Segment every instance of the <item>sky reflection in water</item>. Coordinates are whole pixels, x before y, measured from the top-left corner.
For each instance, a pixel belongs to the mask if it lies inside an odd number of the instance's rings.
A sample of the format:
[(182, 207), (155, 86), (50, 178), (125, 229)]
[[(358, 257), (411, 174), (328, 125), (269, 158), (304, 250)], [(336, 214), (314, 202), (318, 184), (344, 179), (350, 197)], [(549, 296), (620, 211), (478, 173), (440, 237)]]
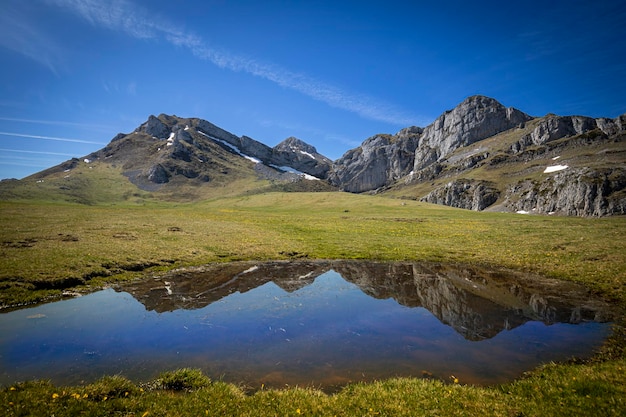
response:
[(355, 263), (304, 263), (297, 267), (279, 263), (251, 267), (246, 263), (218, 273), (212, 270), (148, 280), (128, 286), (125, 291), (104, 290), (91, 295), (0, 315), (0, 383), (5, 385), (22, 379), (47, 378), (58, 384), (88, 383), (104, 375), (121, 374), (138, 381), (156, 378), (160, 372), (183, 367), (200, 368), (212, 378), (245, 384), (253, 388), (311, 385), (329, 390), (352, 381), (368, 381), (396, 376), (427, 376), (447, 380), (453, 375), (463, 383), (492, 384), (510, 380), (541, 363), (589, 356), (608, 334), (610, 314), (601, 301), (594, 301), (578, 287), (546, 288), (497, 273), (438, 265)]

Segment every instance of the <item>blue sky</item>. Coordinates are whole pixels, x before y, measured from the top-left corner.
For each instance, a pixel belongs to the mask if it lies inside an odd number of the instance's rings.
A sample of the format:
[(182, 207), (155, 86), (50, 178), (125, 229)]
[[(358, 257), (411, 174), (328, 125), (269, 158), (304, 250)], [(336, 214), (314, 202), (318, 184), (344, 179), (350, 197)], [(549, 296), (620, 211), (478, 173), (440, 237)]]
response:
[(235, 134), (248, 136), (272, 146), (292, 135), (304, 140), (333, 160), (376, 133), (393, 133), (409, 125), (425, 126), (472, 94), (484, 94), (537, 117), (548, 113), (614, 117), (626, 112), (626, 9), (624, 1), (535, 1), (513, 2), (491, 1), (336, 1), (119, 0), (0, 0), (0, 178), (21, 178), (74, 157), (81, 157), (104, 146), (119, 132), (131, 132), (152, 114), (164, 113), (203, 118)]

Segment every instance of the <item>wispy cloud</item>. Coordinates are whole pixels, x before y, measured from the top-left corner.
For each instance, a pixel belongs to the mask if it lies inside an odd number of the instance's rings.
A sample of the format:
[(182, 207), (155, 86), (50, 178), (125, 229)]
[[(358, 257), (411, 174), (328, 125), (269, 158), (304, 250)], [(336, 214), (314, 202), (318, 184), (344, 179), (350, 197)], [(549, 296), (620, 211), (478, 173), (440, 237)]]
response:
[(93, 25), (124, 33), (137, 39), (161, 39), (175, 46), (186, 48), (196, 57), (222, 68), (237, 72), (243, 72), (265, 79), (285, 88), (293, 90), (334, 107), (354, 113), (364, 118), (389, 123), (394, 125), (403, 126), (420, 122), (423, 118), (416, 117), (390, 103), (362, 94), (350, 92), (326, 82), (318, 80), (306, 74), (292, 71), (277, 65), (249, 58), (212, 47), (202, 38), (193, 33), (181, 30), (171, 22), (152, 16), (148, 10), (126, 0), (48, 0), (49, 3), (69, 10)]
[(74, 156), (74, 154), (64, 153), (53, 152), (41, 151), (34, 151), (26, 150), (14, 149), (0, 148), (0, 152), (10, 152), (19, 153), (34, 154), (43, 155), (64, 156)]
[(35, 124), (52, 125), (63, 126), (67, 126), (92, 129), (101, 130), (109, 129), (109, 126), (95, 124), (83, 123), (64, 121), (53, 120), (33, 119), (15, 118), (5, 117), (0, 117), (0, 121), (4, 121), (24, 123)]
[(68, 142), (89, 144), (104, 145), (107, 143), (91, 141), (80, 139), (67, 138), (36, 135), (26, 134), (10, 132), (0, 132), (0, 135), (14, 137), (35, 139), (56, 141), (63, 142)]
[(51, 36), (43, 31), (30, 21), (22, 7), (16, 2), (12, 3), (3, 4), (2, 13), (0, 13), (0, 46), (13, 51), (37, 62), (46, 67), (55, 74), (58, 74), (58, 70), (63, 61), (63, 48), (52, 40)]
[[(47, 168), (46, 167), (46, 162), (44, 161), (34, 161), (30, 163), (20, 161), (12, 160), (10, 161), (2, 161), (2, 165), (7, 165), (25, 167), (43, 169)], [(56, 162), (58, 161), (52, 161), (54, 162), (52, 163)]]

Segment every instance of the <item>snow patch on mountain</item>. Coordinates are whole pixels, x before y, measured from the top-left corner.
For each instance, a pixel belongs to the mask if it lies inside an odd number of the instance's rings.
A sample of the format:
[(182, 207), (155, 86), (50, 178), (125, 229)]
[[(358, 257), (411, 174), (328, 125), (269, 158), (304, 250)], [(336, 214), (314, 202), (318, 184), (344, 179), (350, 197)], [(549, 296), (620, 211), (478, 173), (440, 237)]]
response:
[(552, 165), (554, 166), (550, 166), (546, 167), (543, 173), (550, 173), (559, 171), (564, 170), (568, 168), (568, 165)]

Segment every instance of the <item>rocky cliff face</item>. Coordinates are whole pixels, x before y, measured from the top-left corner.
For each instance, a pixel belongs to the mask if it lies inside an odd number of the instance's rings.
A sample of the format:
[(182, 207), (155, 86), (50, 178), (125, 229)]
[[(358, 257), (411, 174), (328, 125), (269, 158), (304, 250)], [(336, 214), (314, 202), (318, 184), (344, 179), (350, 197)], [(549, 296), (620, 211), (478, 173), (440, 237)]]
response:
[(461, 180), (455, 180), (435, 189), (425, 196), (421, 198), (421, 201), (477, 211), (481, 211), (495, 203), (498, 200), (500, 193), (493, 183), (484, 181), (468, 180), (465, 179)]
[(626, 114), (614, 119), (550, 115), (535, 119), (513, 109), (503, 107), (493, 100), (479, 96), (469, 98), (451, 111), (444, 114), (424, 130), (417, 147), (413, 171), (402, 180), (407, 185), (423, 184), (420, 189), (427, 189), (426, 193), (415, 196), (422, 201), (475, 210), (497, 210), (582, 216), (601, 216), (624, 213), (626, 202), (626, 187), (624, 183), (624, 167), (626, 163)]
[(410, 172), (414, 163), (415, 150), (423, 130), (418, 127), (409, 127), (393, 135), (380, 134), (369, 138), (359, 147), (349, 151), (333, 164), (332, 171), (329, 176), (329, 181), (334, 185), (346, 191), (353, 192), (362, 192), (376, 189), (392, 183)]
[(597, 119), (581, 116), (563, 116), (549, 115), (544, 118), (532, 132), (524, 135), (515, 143), (512, 145), (511, 150), (515, 153), (520, 152), (533, 145), (537, 146), (560, 139), (584, 134), (595, 130), (600, 133), (606, 136), (613, 136), (621, 133), (626, 130), (626, 114), (614, 119), (609, 119), (603, 118)]
[(595, 169), (587, 168), (573, 169), (559, 172), (540, 182), (528, 180), (510, 186), (506, 191), (503, 205), (511, 211), (544, 214), (557, 214), (573, 216), (602, 216), (614, 214), (626, 214), (626, 169), (622, 167), (611, 169)]
[(434, 123), (425, 128), (415, 153), (414, 172), (442, 159), (456, 149), (487, 138), (499, 133), (521, 125), (532, 118), (526, 114), (511, 107), (507, 108), (495, 100), (484, 96), (471, 96), (452, 110), (446, 112), (437, 118)]
[(522, 125), (532, 118), (524, 113), (511, 107), (507, 108), (495, 100), (484, 96), (472, 96), (465, 100), (452, 110), (446, 112), (436, 119), (434, 123), (425, 128), (413, 127), (402, 130), (393, 136), (380, 134), (367, 139), (360, 147), (349, 151), (334, 163), (329, 179), (332, 184), (346, 191), (355, 192), (371, 191), (389, 185), (412, 172), (418, 172), (441, 160), (455, 150), (459, 148), (487, 138), (503, 131)]

